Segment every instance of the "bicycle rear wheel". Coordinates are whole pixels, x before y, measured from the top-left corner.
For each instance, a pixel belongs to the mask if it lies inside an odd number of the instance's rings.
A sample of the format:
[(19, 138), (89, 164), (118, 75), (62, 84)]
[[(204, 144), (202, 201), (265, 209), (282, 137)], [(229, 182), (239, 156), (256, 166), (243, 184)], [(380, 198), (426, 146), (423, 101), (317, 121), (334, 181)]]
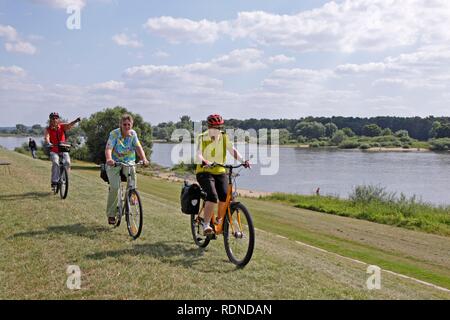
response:
[(250, 214), (244, 205), (240, 203), (231, 204), (232, 211), (231, 212), (231, 224), (227, 213), (224, 223), (224, 243), (226, 252), (228, 257), (231, 262), (240, 267), (244, 267), (250, 260), (253, 254), (255, 239), (255, 233), (252, 218)]
[(126, 216), (127, 226), (129, 234), (133, 239), (137, 239), (140, 235), (142, 230), (143, 222), (143, 211), (140, 196), (137, 190), (130, 190), (127, 197), (127, 202), (125, 206), (126, 210)]
[(68, 194), (69, 184), (69, 178), (67, 170), (64, 166), (61, 169), (60, 173), (59, 188), (60, 196), (63, 200), (64, 199), (66, 198)]
[(199, 216), (198, 214), (191, 214), (190, 217), (191, 230), (194, 241), (196, 245), (202, 248), (203, 248), (207, 247), (211, 239), (210, 237), (203, 235), (202, 220)]

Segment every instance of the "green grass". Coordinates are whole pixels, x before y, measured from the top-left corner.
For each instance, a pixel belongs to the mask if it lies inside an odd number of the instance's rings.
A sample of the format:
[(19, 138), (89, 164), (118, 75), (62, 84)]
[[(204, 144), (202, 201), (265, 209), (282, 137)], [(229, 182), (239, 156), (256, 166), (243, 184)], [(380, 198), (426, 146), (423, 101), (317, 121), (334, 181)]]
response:
[[(0, 299), (7, 299), (285, 299), (450, 299), (447, 293), (388, 274), (383, 273), (382, 290), (368, 291), (365, 287), (366, 267), (329, 254), (300, 246), (291, 240), (298, 240), (351, 257), (357, 257), (370, 263), (375, 260), (381, 266), (450, 288), (450, 273), (447, 263), (425, 258), (373, 243), (368, 244), (356, 238), (352, 240), (331, 234), (328, 230), (315, 227), (330, 218), (337, 218), (331, 225), (345, 229), (346, 218), (333, 217), (292, 207), (282, 204), (254, 199), (241, 199), (251, 210), (257, 228), (271, 233), (258, 231), (254, 256), (245, 269), (237, 269), (227, 260), (221, 237), (205, 250), (200, 250), (192, 242), (189, 227), (189, 217), (180, 213), (179, 202), (180, 184), (139, 175), (138, 187), (141, 192), (144, 208), (144, 227), (142, 236), (135, 242), (130, 239), (124, 225), (114, 230), (106, 224), (105, 209), (107, 186), (100, 178), (95, 165), (82, 162), (73, 162), (69, 195), (64, 201), (49, 192), (50, 163), (0, 149), (0, 159), (13, 163), (8, 169), (0, 167), (0, 210), (2, 217), (0, 228), (0, 246), (2, 250), (0, 257)], [(71, 291), (65, 287), (67, 265), (79, 265), (82, 272), (81, 290)], [(436, 239), (427, 234), (415, 233), (404, 238), (418, 239), (424, 236), (433, 248), (442, 247), (447, 238)], [(290, 240), (278, 238), (275, 234), (286, 236)], [(354, 226), (358, 230), (360, 222), (356, 220)]]
[(418, 230), (441, 235), (450, 236), (450, 207), (437, 207), (427, 204), (404, 199), (403, 201), (399, 200), (383, 201), (378, 200), (366, 201), (353, 201), (330, 196), (314, 196), (277, 193), (264, 197), (264, 199), (271, 201), (275, 200), (288, 203), (296, 207), (308, 209), (331, 214), (365, 220), (409, 229)]

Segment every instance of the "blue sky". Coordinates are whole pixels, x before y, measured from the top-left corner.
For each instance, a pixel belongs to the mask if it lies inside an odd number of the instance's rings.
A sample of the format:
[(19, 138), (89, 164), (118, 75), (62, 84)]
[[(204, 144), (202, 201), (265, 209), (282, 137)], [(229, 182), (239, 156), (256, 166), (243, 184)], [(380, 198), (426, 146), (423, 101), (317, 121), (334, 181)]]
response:
[[(221, 113), (226, 118), (297, 118), (305, 116), (366, 116), (389, 115), (405, 116), (450, 115), (450, 32), (447, 26), (450, 19), (450, 2), (442, 0), (415, 0), (269, 1), (143, 1), (97, 0), (32, 0), (4, 1), (0, 2), (0, 108), (5, 117), (0, 118), (0, 126), (44, 123), (49, 112), (58, 111), (66, 118), (85, 117), (104, 108), (119, 105), (141, 114), (153, 125), (162, 121), (175, 121), (185, 113), (198, 121), (211, 113)], [(70, 30), (65, 26), (69, 15), (66, 10), (71, 4), (80, 7), (81, 30)]]

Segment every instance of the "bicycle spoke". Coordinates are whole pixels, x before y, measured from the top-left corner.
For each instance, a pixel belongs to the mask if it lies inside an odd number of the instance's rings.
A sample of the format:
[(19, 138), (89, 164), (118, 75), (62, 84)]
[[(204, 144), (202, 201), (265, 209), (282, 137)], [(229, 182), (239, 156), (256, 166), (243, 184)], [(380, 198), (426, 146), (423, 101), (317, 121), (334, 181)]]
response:
[(238, 204), (237, 206), (233, 211), (231, 217), (227, 217), (227, 222), (224, 231), (224, 238), (225, 248), (230, 261), (239, 266), (245, 266), (249, 261), (253, 253), (254, 243), (254, 232), (253, 223), (250, 215), (247, 210), (242, 204)]

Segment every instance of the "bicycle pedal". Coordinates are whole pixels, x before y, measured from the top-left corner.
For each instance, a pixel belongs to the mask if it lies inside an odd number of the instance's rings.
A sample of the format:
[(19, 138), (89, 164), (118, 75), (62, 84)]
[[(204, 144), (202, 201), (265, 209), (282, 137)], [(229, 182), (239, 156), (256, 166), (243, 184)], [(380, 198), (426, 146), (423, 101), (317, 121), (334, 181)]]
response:
[(216, 234), (212, 233), (213, 234), (209, 234), (207, 237), (211, 240), (216, 240), (217, 238)]

